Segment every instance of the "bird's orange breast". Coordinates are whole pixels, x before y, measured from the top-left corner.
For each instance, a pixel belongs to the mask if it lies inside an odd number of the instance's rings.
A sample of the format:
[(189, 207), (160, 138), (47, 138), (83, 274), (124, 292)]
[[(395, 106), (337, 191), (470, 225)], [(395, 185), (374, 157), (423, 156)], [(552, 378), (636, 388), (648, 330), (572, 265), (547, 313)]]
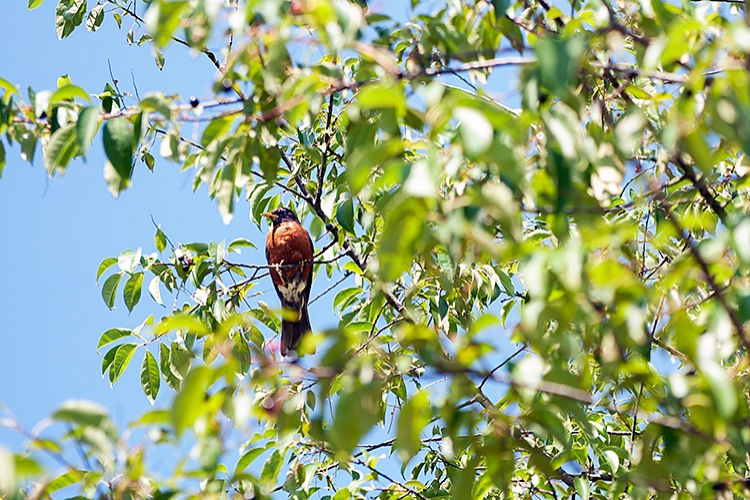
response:
[(299, 263), (303, 261), (309, 262), (298, 267), (282, 267), (271, 273), (272, 278), (277, 284), (281, 282), (281, 274), (285, 279), (296, 276), (300, 273), (303, 280), (308, 280), (312, 267), (311, 263), (313, 256), (313, 250), (310, 238), (307, 232), (301, 224), (294, 222), (285, 222), (272, 229), (268, 232), (266, 244), (269, 265), (282, 265)]

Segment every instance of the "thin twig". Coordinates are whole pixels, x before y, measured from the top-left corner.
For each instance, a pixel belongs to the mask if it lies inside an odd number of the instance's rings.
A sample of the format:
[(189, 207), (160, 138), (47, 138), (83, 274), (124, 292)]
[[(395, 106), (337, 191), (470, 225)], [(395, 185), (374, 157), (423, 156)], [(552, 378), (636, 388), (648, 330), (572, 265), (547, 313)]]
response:
[(311, 304), (334, 289), (349, 277), (353, 273), (350, 271), (346, 271), (342, 276), (342, 277), (332, 284), (309, 301), (309, 304)]
[(504, 366), (522, 352), (528, 347), (528, 343), (523, 343), (520, 348), (499, 364), (491, 370), (478, 386), (480, 390), (485, 384), (494, 374), (498, 370)]
[(333, 93), (329, 95), (327, 115), (324, 138), (325, 146), (320, 167), (318, 171), (318, 184), (315, 197), (315, 204), (320, 204), (327, 165), (329, 153), (330, 153), (330, 145), (333, 135), (331, 127), (333, 112), (333, 102), (336, 94)]

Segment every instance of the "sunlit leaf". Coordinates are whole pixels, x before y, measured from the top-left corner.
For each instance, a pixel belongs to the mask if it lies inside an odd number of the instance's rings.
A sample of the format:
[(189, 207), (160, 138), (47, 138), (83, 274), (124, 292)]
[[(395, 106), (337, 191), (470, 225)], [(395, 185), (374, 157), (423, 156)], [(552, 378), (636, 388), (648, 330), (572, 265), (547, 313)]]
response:
[(402, 406), (398, 418), (397, 435), (395, 445), (399, 452), (399, 459), (403, 462), (407, 462), (420, 450), (420, 435), (422, 430), (427, 424), (429, 420), (429, 401), (428, 394), (424, 391), (418, 391)]
[(201, 414), (203, 413), (206, 384), (210, 374), (210, 370), (208, 367), (200, 366), (192, 369), (187, 375), (183, 383), (180, 391), (175, 398), (172, 408), (172, 421), (175, 432), (178, 437), (188, 428), (192, 426)]
[(148, 288), (149, 293), (155, 302), (160, 305), (164, 305), (161, 298), (160, 289), (160, 284), (161, 280), (160, 280), (159, 276), (155, 276), (149, 283)]
[(85, 155), (93, 141), (99, 127), (99, 112), (97, 108), (92, 106), (84, 108), (79, 115), (79, 116), (76, 126), (76, 136), (78, 147), (80, 154)]
[(141, 296), (144, 273), (142, 272), (137, 272), (130, 276), (128, 280), (126, 281), (123, 292), (124, 301), (128, 311), (132, 311), (135, 306), (139, 301)]
[(97, 403), (85, 400), (68, 400), (63, 403), (52, 413), (51, 417), (56, 420), (71, 423), (82, 426), (90, 426), (102, 430), (111, 438), (116, 438), (116, 431), (114, 425), (110, 419), (105, 408)]
[(102, 23), (104, 19), (104, 4), (96, 4), (89, 13), (86, 20), (86, 29), (90, 32), (94, 32), (98, 30)]
[(86, 0), (59, 0), (56, 10), (56, 15), (55, 19), (58, 38), (62, 39), (67, 37), (72, 33), (75, 28), (81, 24), (86, 13), (87, 8)]
[(274, 450), (262, 467), (261, 476), (261, 481), (269, 485), (275, 484), (277, 478), (283, 463), (283, 456), (278, 450)]
[(137, 346), (134, 344), (122, 344), (117, 351), (109, 371), (110, 374), (109, 379), (111, 384), (114, 384), (121, 376), (129, 364), (135, 352)]
[(117, 288), (123, 275), (124, 274), (118, 273), (112, 275), (107, 279), (102, 287), (102, 296), (105, 303), (110, 309), (113, 309), (117, 291)]
[(121, 328), (112, 328), (107, 330), (102, 334), (100, 338), (97, 346), (97, 350), (104, 346), (108, 345), (122, 338), (127, 337), (133, 335), (133, 331), (129, 329)]
[(133, 161), (134, 143), (134, 136), (133, 131), (126, 118), (120, 117), (108, 120), (105, 124), (103, 135), (105, 153), (108, 159), (121, 179), (130, 179)]
[(342, 203), (342, 204), (338, 206), (336, 213), (336, 219), (343, 229), (350, 233), (354, 234), (355, 231), (354, 226), (354, 212), (352, 199), (349, 198)]
[(177, 1), (160, 0), (152, 2), (144, 16), (146, 24), (158, 47), (162, 47), (168, 43), (172, 37), (173, 33), (179, 24), (181, 11), (187, 6), (187, 1)]
[(144, 110), (154, 111), (160, 113), (168, 121), (171, 117), (171, 111), (169, 103), (162, 93), (151, 93), (147, 95), (140, 101), (139, 106)]
[(153, 403), (159, 391), (160, 383), (160, 378), (159, 367), (153, 355), (146, 348), (144, 358), (142, 364), (140, 376), (142, 389), (151, 403)]
[(167, 239), (165, 233), (158, 227), (154, 238), (157, 251), (162, 252), (166, 249)]
[(118, 265), (122, 272), (132, 274), (140, 263), (142, 252), (141, 248), (134, 251), (130, 250), (126, 250), (121, 253), (117, 261)]
[(89, 94), (82, 88), (78, 86), (70, 84), (66, 84), (55, 91), (50, 97), (48, 106), (50, 107), (55, 104), (58, 103), (70, 101), (70, 102), (74, 101), (74, 98), (79, 98), (90, 103), (91, 101)]
[(45, 167), (50, 176), (56, 173), (64, 174), (69, 163), (78, 152), (77, 142), (76, 123), (71, 123), (55, 131), (50, 140), (45, 150), (44, 161)]
[(58, 476), (48, 483), (44, 490), (48, 495), (64, 488), (78, 483), (82, 481), (86, 471), (82, 470), (71, 470)]
[(210, 332), (207, 325), (194, 316), (188, 315), (175, 315), (173, 316), (168, 316), (155, 326), (154, 331), (156, 336), (175, 330), (182, 330), (199, 336), (208, 335)]

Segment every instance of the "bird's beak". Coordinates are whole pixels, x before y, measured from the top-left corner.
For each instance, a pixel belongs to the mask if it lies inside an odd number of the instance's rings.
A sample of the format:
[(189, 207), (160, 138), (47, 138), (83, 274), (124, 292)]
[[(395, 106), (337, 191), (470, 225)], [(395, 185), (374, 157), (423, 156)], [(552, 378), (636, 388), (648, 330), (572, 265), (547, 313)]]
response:
[(269, 219), (274, 220), (278, 217), (276, 215), (270, 212), (264, 212), (266, 213), (262, 213), (261, 216), (271, 218)]

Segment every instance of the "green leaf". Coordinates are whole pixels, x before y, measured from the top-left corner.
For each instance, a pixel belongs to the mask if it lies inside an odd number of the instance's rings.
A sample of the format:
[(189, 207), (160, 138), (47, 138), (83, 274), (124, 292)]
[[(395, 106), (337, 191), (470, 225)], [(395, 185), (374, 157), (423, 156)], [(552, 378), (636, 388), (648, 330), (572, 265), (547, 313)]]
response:
[(45, 0), (29, 0), (28, 3), (28, 9), (31, 10), (35, 9), (40, 6), (43, 2)]
[(257, 447), (249, 450), (245, 452), (238, 462), (235, 469), (233, 476), (234, 476), (245, 471), (266, 449), (265, 447)]
[(508, 296), (515, 296), (515, 287), (509, 275), (504, 271), (496, 269), (497, 274), (502, 284), (505, 291)]
[(261, 473), (261, 482), (270, 486), (275, 484), (283, 462), (283, 457), (279, 450), (274, 450), (263, 465)]
[(401, 462), (406, 463), (419, 451), (421, 445), (420, 436), (422, 429), (429, 423), (429, 399), (426, 391), (418, 391), (403, 405), (399, 414), (396, 440), (394, 445), (399, 451), (398, 455)]
[(574, 482), (576, 491), (581, 499), (582, 500), (589, 500), (590, 494), (590, 481), (586, 477), (582, 475), (577, 475)]
[(102, 274), (118, 262), (118, 259), (113, 257), (103, 259), (98, 268), (96, 278), (97, 282), (102, 275)]
[(458, 107), (453, 110), (453, 117), (459, 121), (458, 129), (461, 135), (462, 141), (466, 155), (470, 159), (476, 159), (487, 152), (492, 143), (494, 132), (491, 124), (484, 114), (475, 109), (466, 107)]
[(151, 3), (144, 16), (145, 21), (150, 33), (158, 47), (164, 47), (171, 39), (174, 32), (179, 25), (181, 12), (187, 6), (188, 2), (184, 1), (175, 1), (159, 0)]
[(228, 131), (236, 116), (224, 116), (215, 118), (206, 126), (201, 137), (201, 145), (206, 147), (218, 137), (223, 136)]
[(238, 333), (234, 337), (232, 353), (239, 365), (239, 373), (244, 375), (248, 372), (251, 366), (252, 356), (248, 342), (245, 340), (244, 336)]
[(231, 220), (233, 215), (235, 185), (236, 179), (236, 164), (227, 164), (221, 171), (221, 177), (217, 179), (215, 197), (217, 201), (219, 212), (222, 217), (223, 222), (228, 225)]
[(355, 234), (354, 221), (354, 211), (352, 198), (347, 198), (342, 204), (338, 206), (336, 213), (336, 219), (343, 229), (352, 234)]
[(142, 110), (154, 111), (159, 113), (167, 120), (171, 120), (171, 109), (168, 101), (162, 93), (154, 92), (146, 95), (139, 103), (139, 105)]
[(179, 390), (181, 385), (181, 378), (179, 378), (173, 373), (172, 368), (171, 357), (172, 351), (170, 350), (169, 346), (164, 343), (160, 343), (159, 348), (159, 361), (161, 373), (167, 383), (168, 386), (175, 390)]
[(44, 490), (45, 494), (50, 494), (64, 488), (78, 483), (82, 481), (86, 471), (82, 470), (71, 470), (58, 476), (49, 483)]
[(56, 29), (58, 37), (61, 40), (69, 36), (77, 26), (81, 24), (87, 9), (86, 4), (86, 0), (59, 0), (56, 10)]
[(111, 193), (114, 198), (118, 197), (120, 192), (127, 188), (129, 184), (129, 178), (122, 178), (115, 169), (111, 162), (107, 160), (104, 166), (104, 177), (107, 184), (108, 191)]
[(381, 387), (376, 379), (365, 385), (348, 387), (340, 394), (332, 427), (327, 435), (335, 449), (337, 458), (343, 459), (348, 456), (363, 436), (367, 434), (377, 422), (382, 420), (383, 405)]
[(172, 342), (169, 363), (171, 373), (175, 375), (180, 380), (184, 380), (191, 368), (193, 355), (189, 348), (183, 344)]
[(124, 300), (129, 312), (131, 312), (140, 299), (144, 275), (144, 272), (139, 272), (132, 275), (125, 284), (124, 291)]
[(123, 272), (131, 274), (133, 273), (140, 263), (142, 252), (141, 248), (138, 248), (136, 251), (128, 250), (123, 251), (118, 258), (118, 265)]
[(105, 123), (103, 136), (105, 153), (108, 159), (121, 179), (130, 179), (133, 161), (134, 143), (134, 135), (131, 127), (126, 118), (121, 117), (109, 120)]
[(510, 4), (510, 0), (492, 0), (492, 5), (494, 6), (495, 12), (497, 17), (504, 15), (508, 8)]
[(19, 95), (17, 90), (15, 86), (7, 80), (1, 77), (0, 78), (0, 89), (4, 89), (6, 95), (14, 94)]
[(118, 273), (110, 276), (105, 282), (102, 288), (102, 296), (106, 305), (107, 305), (110, 310), (114, 308), (114, 303), (118, 286), (121, 279), (123, 275), (122, 273)]
[(153, 47), (154, 53), (155, 62), (159, 70), (162, 70), (164, 66), (165, 62), (165, 58), (162, 52), (155, 46)]
[(166, 248), (167, 243), (167, 239), (165, 233), (157, 226), (157, 231), (154, 237), (155, 245), (158, 252), (163, 252)]
[(153, 404), (159, 390), (160, 384), (160, 376), (159, 367), (153, 355), (146, 348), (146, 352), (143, 361), (140, 375), (142, 388), (149, 401)]
[(116, 429), (109, 417), (105, 408), (97, 403), (85, 400), (68, 400), (63, 403), (53, 412), (52, 417), (55, 420), (72, 423), (76, 424), (83, 427), (92, 427), (104, 431), (109, 438), (117, 439), (117, 434)]
[[(44, 468), (42, 468), (36, 460), (30, 457), (16, 454), (14, 457), (16, 474), (18, 478), (29, 478), (41, 475), (44, 473)], [(2, 480), (0, 480), (0, 484), (2, 484)]]
[(336, 310), (340, 307), (343, 311), (348, 305), (356, 296), (362, 292), (362, 287), (350, 287), (341, 290), (338, 292), (333, 301), (333, 309)]
[(102, 375), (104, 375), (111, 366), (114, 361), (115, 356), (121, 345), (116, 345), (108, 351), (105, 355), (102, 360)]
[(164, 305), (161, 298), (159, 283), (160, 285), (160, 280), (159, 276), (155, 276), (150, 282), (148, 286), (149, 293), (154, 301), (160, 305)]
[(56, 83), (58, 88), (61, 88), (67, 85), (72, 85), (72, 81), (69, 76), (70, 75), (66, 74), (59, 77), (58, 78)]
[(376, 84), (378, 85), (369, 85), (361, 89), (357, 96), (357, 102), (363, 108), (372, 109), (395, 108), (399, 116), (403, 115), (406, 109), (406, 98), (403, 91), (403, 85)]
[(76, 133), (76, 123), (71, 123), (53, 132), (51, 138), (45, 149), (44, 160), (44, 165), (50, 177), (57, 172), (64, 174), (67, 166), (71, 160), (75, 157), (78, 151)]
[(151, 410), (144, 413), (140, 418), (135, 421), (131, 423), (131, 427), (139, 425), (169, 425), (170, 421), (170, 412), (167, 410)]
[(129, 329), (121, 328), (112, 328), (105, 331), (101, 336), (98, 343), (97, 347), (97, 351), (102, 347), (106, 345), (110, 344), (122, 338), (131, 336), (133, 335), (133, 331)]
[(737, 410), (737, 397), (734, 385), (724, 369), (718, 363), (712, 362), (705, 362), (701, 364), (700, 369), (707, 382), (715, 402), (716, 409), (721, 417), (727, 420), (732, 418)]
[(228, 247), (228, 252), (233, 252), (240, 253), (240, 247), (247, 247), (257, 249), (257, 247), (254, 243), (247, 239), (243, 238), (237, 238), (230, 243)]
[(79, 115), (76, 125), (76, 135), (78, 148), (81, 155), (85, 155), (93, 141), (99, 127), (99, 111), (97, 107), (91, 106), (83, 109)]
[(473, 500), (474, 496), (473, 494), (476, 474), (476, 467), (478, 459), (476, 457), (472, 457), (464, 467), (455, 473), (451, 491), (451, 500)]
[(48, 107), (48, 112), (54, 104), (66, 102), (73, 102), (76, 97), (84, 100), (90, 103), (91, 101), (89, 94), (82, 88), (76, 85), (70, 84), (66, 84), (55, 91), (50, 97)]
[(173, 330), (181, 330), (187, 333), (203, 336), (210, 334), (210, 330), (207, 325), (195, 316), (187, 314), (177, 314), (175, 315), (166, 317), (155, 326), (154, 330), (154, 334), (158, 336), (159, 335), (165, 334)]
[(152, 172), (154, 171), (155, 160), (153, 155), (149, 152), (144, 150), (142, 152), (142, 159), (146, 165), (148, 169)]
[(224, 260), (224, 256), (226, 253), (226, 243), (222, 241), (221, 243), (217, 243), (213, 240), (208, 246), (208, 255), (214, 262), (214, 264), (218, 266)]
[(104, 4), (98, 4), (92, 8), (87, 17), (86, 24), (86, 29), (90, 32), (94, 32), (98, 30), (102, 23), (104, 19)]
[(123, 344), (119, 346), (113, 362), (110, 368), (110, 383), (113, 384), (119, 379), (131, 360), (135, 352), (136, 344)]
[(172, 422), (175, 432), (178, 437), (188, 428), (192, 426), (198, 418), (203, 413), (206, 385), (211, 371), (209, 367), (200, 366), (192, 369), (187, 375), (183, 383), (180, 391), (175, 398), (172, 407)]

